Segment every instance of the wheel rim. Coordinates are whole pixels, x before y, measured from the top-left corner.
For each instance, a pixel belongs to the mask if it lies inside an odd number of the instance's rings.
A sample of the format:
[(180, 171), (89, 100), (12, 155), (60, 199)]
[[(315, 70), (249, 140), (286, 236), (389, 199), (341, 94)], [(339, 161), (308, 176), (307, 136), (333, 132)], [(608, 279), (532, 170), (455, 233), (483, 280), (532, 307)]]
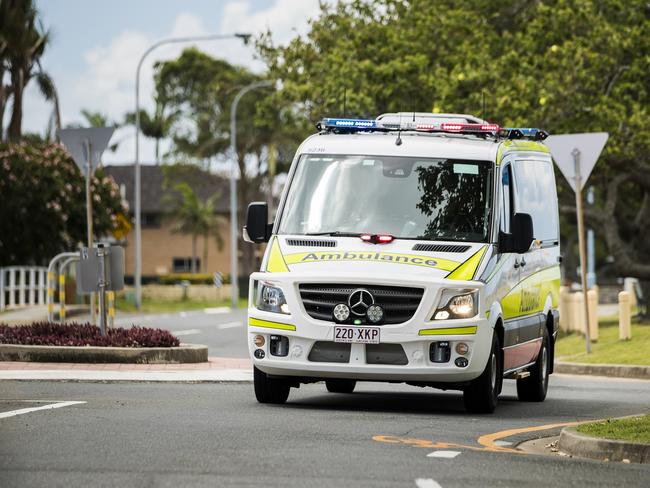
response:
[(547, 364), (548, 360), (547, 355), (547, 351), (546, 347), (543, 347), (542, 352), (542, 362), (541, 366), (542, 368), (541, 377), (543, 382), (546, 382), (547, 376)]
[(491, 359), (491, 385), (493, 390), (497, 389), (496, 388), (497, 372), (497, 362), (496, 355), (492, 352)]

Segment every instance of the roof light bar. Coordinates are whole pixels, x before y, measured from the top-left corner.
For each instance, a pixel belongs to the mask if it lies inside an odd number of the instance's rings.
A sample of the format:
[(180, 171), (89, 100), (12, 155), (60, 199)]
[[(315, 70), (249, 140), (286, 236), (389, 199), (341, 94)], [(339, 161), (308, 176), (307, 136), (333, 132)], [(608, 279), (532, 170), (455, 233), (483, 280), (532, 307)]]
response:
[(321, 124), (323, 128), (351, 129), (351, 130), (368, 129), (372, 129), (377, 128), (377, 124), (375, 120), (361, 119), (332, 118), (324, 118)]
[(452, 123), (435, 123), (431, 124), (416, 124), (416, 130), (433, 131), (439, 131), (457, 133), (490, 133), (499, 132), (500, 128), (498, 124), (474, 124)]
[(542, 141), (546, 139), (549, 134), (545, 131), (541, 129), (533, 128), (503, 128), (499, 133), (500, 136), (510, 139), (531, 139), (535, 141)]

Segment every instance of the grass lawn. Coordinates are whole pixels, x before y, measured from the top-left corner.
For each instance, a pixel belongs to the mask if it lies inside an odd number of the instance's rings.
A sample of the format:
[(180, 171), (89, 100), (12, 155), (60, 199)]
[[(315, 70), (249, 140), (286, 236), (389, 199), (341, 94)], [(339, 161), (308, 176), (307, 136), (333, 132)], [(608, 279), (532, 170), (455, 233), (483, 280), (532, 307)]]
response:
[(583, 434), (596, 437), (637, 442), (650, 444), (650, 413), (644, 416), (621, 419), (616, 419), (593, 423), (580, 425), (577, 427), (577, 431)]
[[(142, 305), (140, 312), (145, 313), (161, 313), (185, 311), (226, 306), (230, 306), (230, 299), (220, 301), (212, 300), (170, 300), (143, 298)], [(123, 296), (116, 297), (116, 310), (124, 312), (137, 312), (136, 308), (132, 301), (128, 300)], [(247, 299), (239, 299), (239, 308), (247, 308)]]
[(592, 344), (592, 353), (587, 355), (585, 349), (585, 340), (582, 335), (575, 333), (561, 335), (556, 345), (556, 356), (558, 360), (581, 363), (619, 364), (636, 365), (650, 365), (650, 322), (632, 324), (632, 339), (628, 341), (619, 341), (618, 321), (601, 321), (599, 329), (599, 341)]

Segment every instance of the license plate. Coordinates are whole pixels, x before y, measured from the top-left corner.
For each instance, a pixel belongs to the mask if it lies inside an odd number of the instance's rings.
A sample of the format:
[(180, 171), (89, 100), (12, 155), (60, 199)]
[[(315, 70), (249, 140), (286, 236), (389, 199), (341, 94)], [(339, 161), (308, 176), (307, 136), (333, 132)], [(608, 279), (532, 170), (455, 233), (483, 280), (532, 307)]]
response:
[(353, 343), (376, 344), (380, 343), (380, 327), (356, 327), (334, 326), (334, 342), (345, 343)]

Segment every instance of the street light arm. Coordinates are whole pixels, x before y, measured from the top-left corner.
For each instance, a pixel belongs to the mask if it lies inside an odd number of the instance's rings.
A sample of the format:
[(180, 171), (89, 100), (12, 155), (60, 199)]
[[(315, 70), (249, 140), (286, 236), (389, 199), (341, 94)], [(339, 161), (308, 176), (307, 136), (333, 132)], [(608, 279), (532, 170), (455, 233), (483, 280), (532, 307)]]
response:
[(268, 80), (262, 80), (250, 84), (244, 87), (237, 93), (232, 102), (230, 116), (230, 145), (232, 161), (232, 165), (230, 175), (230, 208), (231, 230), (230, 242), (231, 248), (231, 305), (234, 309), (238, 308), (238, 239), (236, 177), (237, 162), (236, 139), (236, 115), (239, 102), (244, 95), (250, 91), (262, 87), (273, 86), (275, 82)]
[(218, 34), (197, 36), (175, 37), (161, 39), (153, 44), (144, 52), (139, 61), (136, 70), (135, 97), (135, 123), (136, 127), (135, 140), (134, 181), (135, 242), (134, 251), (135, 256), (134, 263), (135, 267), (134, 272), (135, 301), (136, 309), (140, 310), (141, 300), (141, 190), (141, 176), (139, 158), (140, 110), (140, 105), (139, 101), (140, 93), (140, 72), (144, 61), (151, 52), (162, 45), (227, 39), (232, 38), (238, 38), (243, 40), (246, 46), (252, 34), (233, 33), (235, 34)]

